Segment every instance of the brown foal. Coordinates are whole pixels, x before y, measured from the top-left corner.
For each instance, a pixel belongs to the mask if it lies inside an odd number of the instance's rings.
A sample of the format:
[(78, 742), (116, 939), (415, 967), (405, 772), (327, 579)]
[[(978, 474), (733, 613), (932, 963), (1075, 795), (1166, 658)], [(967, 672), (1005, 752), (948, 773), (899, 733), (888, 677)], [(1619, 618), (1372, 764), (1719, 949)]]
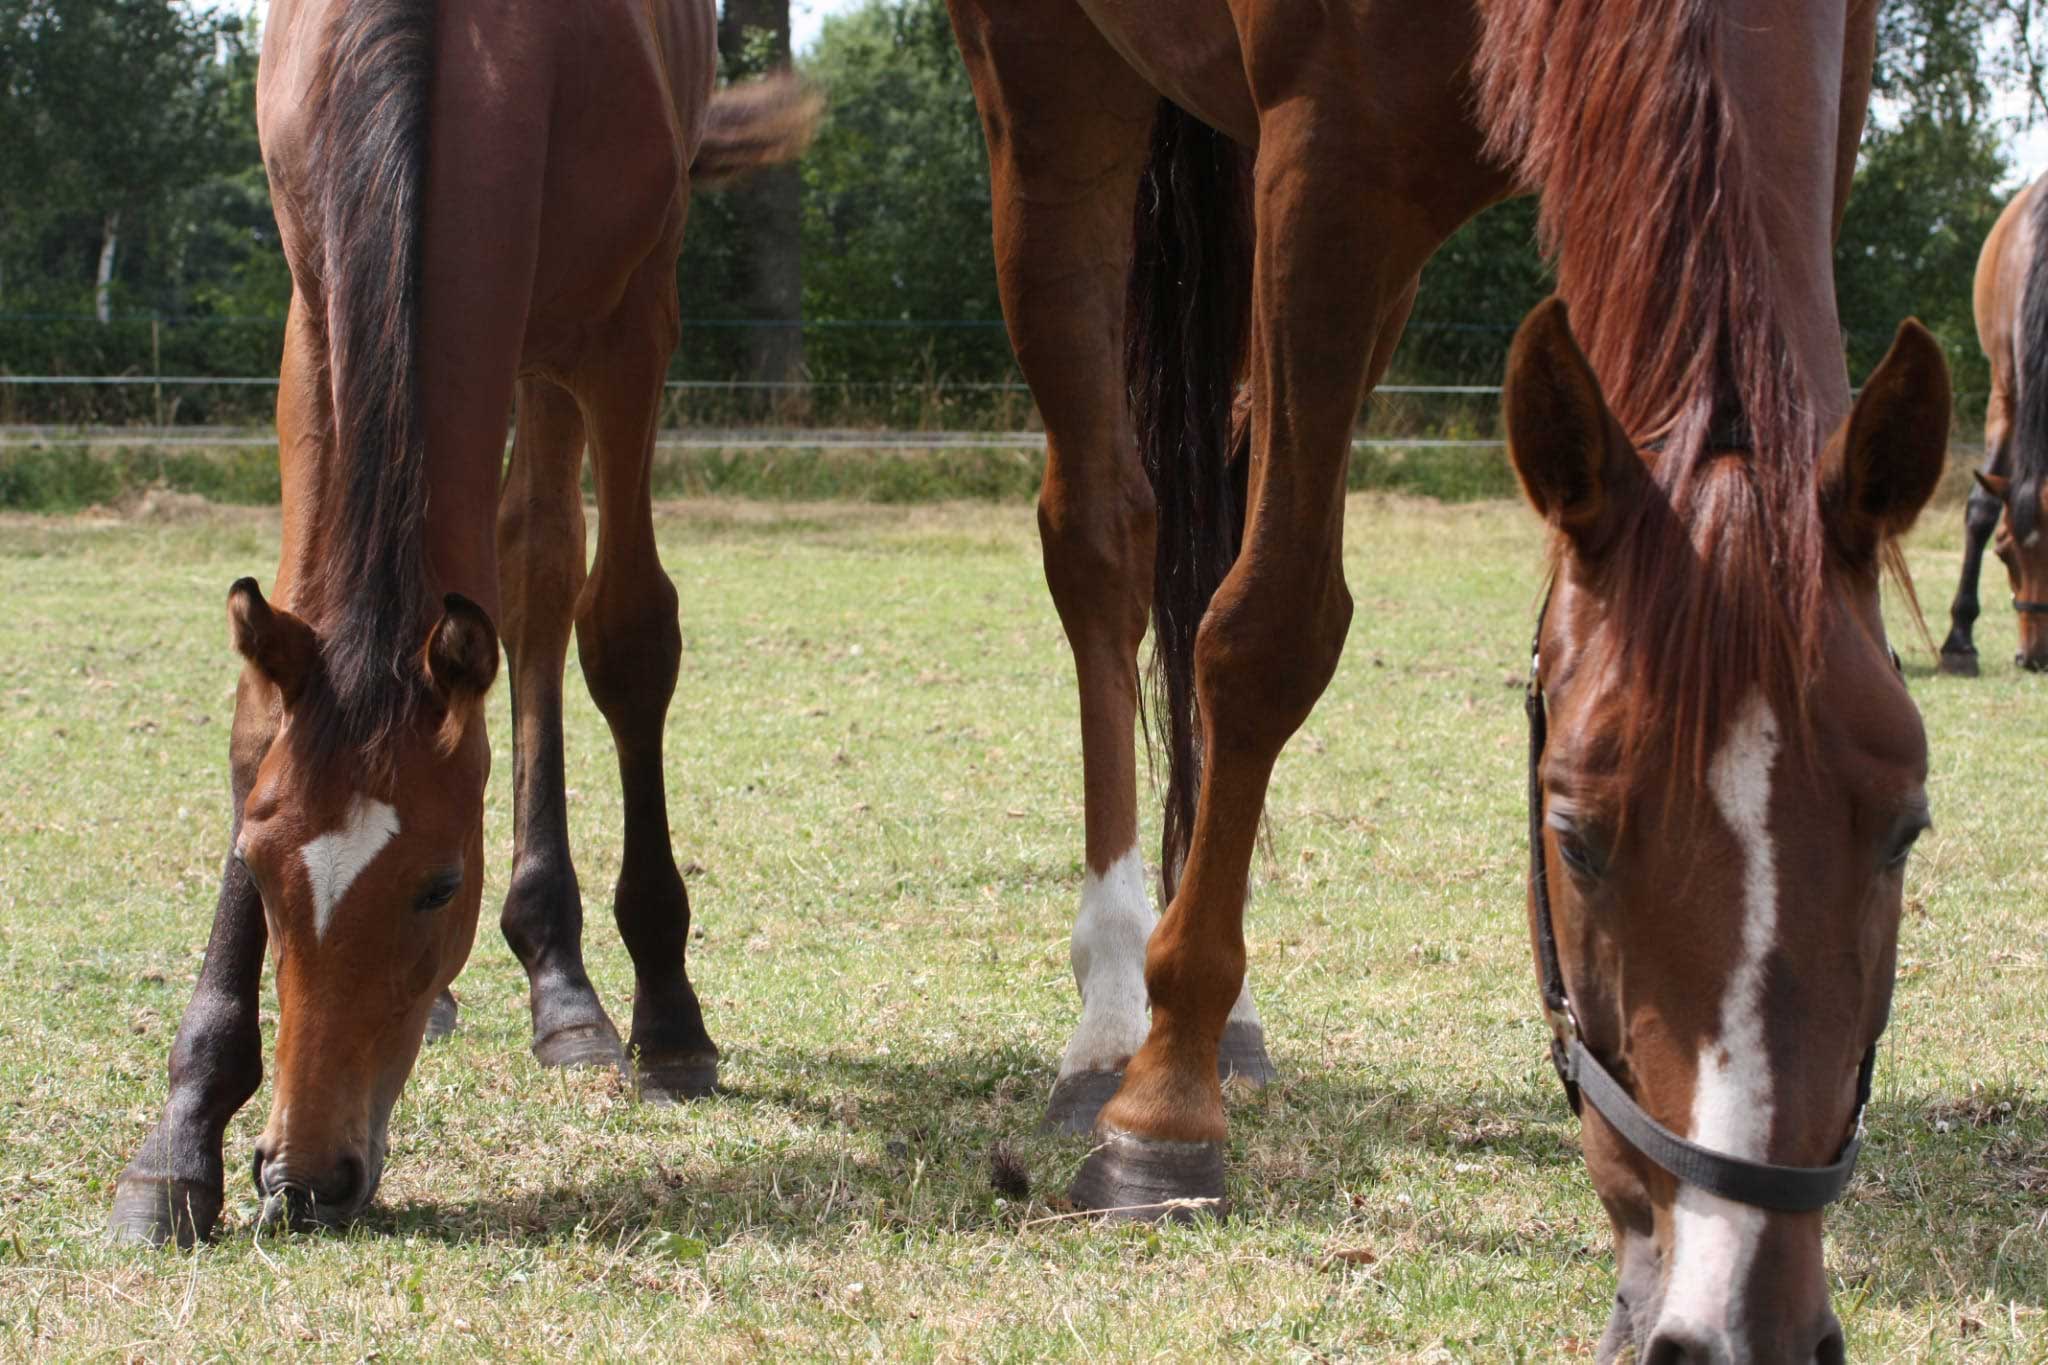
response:
[[(620, 1064), (623, 1049), (581, 963), (581, 900), (566, 833), (560, 704), (571, 628), (587, 683), (615, 738), (625, 797), (624, 849), (614, 911), (637, 972), (629, 1045), (643, 1095), (695, 1095), (712, 1086), (718, 1060), (684, 967), (690, 910), (668, 837), (660, 742), (680, 655), (676, 595), (655, 553), (648, 476), (663, 379), (679, 327), (675, 269), (693, 182), (795, 154), (816, 112), (787, 82), (716, 95), (711, 0), (550, 5), (507, 0), (276, 0), (269, 12), (257, 92), (262, 149), (294, 286), (278, 402), (284, 542), (270, 601), (247, 579), (229, 594), (232, 639), (244, 658), (231, 749), (234, 832), (204, 966), (173, 1046), (165, 1111), (120, 1179), (111, 1224), (121, 1238), (187, 1243), (212, 1231), (223, 1200), (222, 1131), (262, 1078), (257, 988), (266, 948), (275, 956), (279, 1007), (274, 1105), (253, 1162), (266, 1217), (338, 1224), (368, 1205), (384, 1166), (389, 1115), (430, 1022), (471, 948), (483, 885), (482, 809), (491, 756), (482, 703), (506, 646), (514, 695), (515, 854), (501, 926), (530, 976), (535, 1055), (548, 1064)], [(587, 442), (601, 511), (594, 563), (587, 573), (580, 474)], [(516, 400), (517, 428), (508, 469), (504, 419)]]
[[(951, 0), (990, 150), (997, 264), (1012, 341), (1046, 420), (1050, 457), (1039, 509), (1048, 581), (1078, 664), (1084, 750), (1087, 874), (1072, 952), (1084, 1009), (1048, 1117), (1097, 1136), (1072, 1192), (1080, 1204), (1148, 1219), (1222, 1204), (1226, 1039), (1258, 1040), (1245, 988), (1243, 906), (1269, 773), (1336, 669), (1352, 611), (1340, 564), (1344, 479), (1356, 410), (1387, 367), (1428, 257), (1460, 223), (1518, 188), (1538, 191), (1564, 299), (1531, 318), (1506, 380), (1512, 454), (1533, 502), (1558, 530), (1558, 588), (1542, 623), (1542, 677), (1550, 702), (1545, 824), (1562, 969), (1594, 1047), (1659, 1122), (1735, 1158), (1825, 1163), (1854, 1114), (1858, 1066), (1887, 1014), (1904, 853), (1925, 820), (1922, 732), (1883, 642), (1875, 572), (1931, 490), (1943, 456), (1948, 383), (1938, 350), (1910, 324), (1852, 415), (1830, 265), (1871, 83), (1875, 0), (1470, 0), (1441, 4), (1272, 0)], [(1622, 1289), (1603, 1352), (1660, 1360), (1828, 1358), (1841, 1352), (1821, 1272), (1820, 1218), (1731, 1205), (1653, 1168), (1589, 1112), (1588, 1165), (1614, 1221)], [(1154, 928), (1138, 856), (1133, 728), (1147, 609), (1153, 613), (1169, 776), (1163, 870), (1170, 906)]]
[(1940, 649), (1942, 672), (1975, 677), (1979, 665), (1972, 632), (1980, 610), (1978, 591), (1984, 547), (1990, 542), (2008, 572), (2018, 623), (2017, 665), (2032, 671), (2048, 670), (2048, 539), (2041, 534), (2048, 515), (2048, 175), (2017, 193), (1999, 216), (1980, 253), (1974, 285), (1974, 309), (1980, 345), (1991, 365), (1992, 387), (1985, 417), (1986, 457), (1966, 508), (1966, 538), (1959, 586), (1951, 608), (1951, 630)]

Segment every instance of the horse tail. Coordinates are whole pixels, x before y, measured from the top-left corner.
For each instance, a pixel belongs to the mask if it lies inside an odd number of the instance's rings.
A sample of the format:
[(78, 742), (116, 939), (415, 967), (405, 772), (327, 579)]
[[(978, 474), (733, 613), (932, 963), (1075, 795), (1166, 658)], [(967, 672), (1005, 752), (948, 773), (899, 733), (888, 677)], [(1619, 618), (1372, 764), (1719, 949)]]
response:
[(726, 87), (715, 94), (707, 112), (703, 141), (690, 167), (693, 183), (703, 186), (730, 180), (753, 170), (794, 160), (807, 149), (817, 129), (823, 106), (823, 98), (798, 79), (786, 73)]
[(404, 719), (414, 695), (413, 659), (425, 630), (426, 450), (419, 398), (420, 265), (437, 0), (371, 0), (342, 8), (331, 33), (327, 68), (313, 115), (307, 161), (312, 173), (337, 448), (343, 480), (334, 554), (325, 572), (338, 616), (324, 643), (337, 739), (372, 748)]
[(2048, 181), (2036, 182), (2028, 209), (2034, 245), (2025, 280), (2017, 351), (2018, 394), (2012, 441), (2013, 481), (2006, 500), (2016, 537), (2023, 541), (2037, 531), (2043, 482), (2048, 473)]
[(1195, 637), (1210, 600), (1239, 553), (1245, 510), (1249, 439), (1248, 413), (1233, 401), (1248, 346), (1253, 236), (1248, 193), (1249, 158), (1234, 142), (1164, 99), (1156, 114), (1147, 166), (1139, 183), (1126, 311), (1126, 377), (1142, 463), (1153, 490), (1157, 516), (1152, 615), (1154, 637), (1146, 700), (1149, 740), (1167, 755), (1161, 865), (1162, 891), (1171, 900), (1192, 838), (1202, 761), (1201, 722), (1195, 684)]

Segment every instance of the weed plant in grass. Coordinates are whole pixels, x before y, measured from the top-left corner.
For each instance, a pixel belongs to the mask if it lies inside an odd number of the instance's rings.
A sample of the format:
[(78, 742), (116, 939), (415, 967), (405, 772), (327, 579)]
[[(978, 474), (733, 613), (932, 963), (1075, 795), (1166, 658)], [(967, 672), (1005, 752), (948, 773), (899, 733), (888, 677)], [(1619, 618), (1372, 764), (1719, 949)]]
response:
[[(1612, 1293), (1608, 1233), (1548, 1064), (1525, 935), (1521, 683), (1542, 555), (1539, 528), (1520, 506), (1354, 497), (1345, 542), (1358, 613), (1335, 684), (1278, 766), (1249, 921), (1251, 971), (1283, 1082), (1232, 1098), (1231, 1220), (1159, 1231), (1047, 1220), (1085, 1145), (1034, 1132), (1077, 1006), (1065, 946), (1081, 875), (1080, 784), (1071, 662), (1042, 586), (1029, 506), (668, 505), (658, 531), (682, 599), (686, 654), (666, 747), (674, 830), (698, 917), (692, 968), (725, 1058), (726, 1095), (672, 1110), (635, 1107), (612, 1076), (544, 1072), (529, 1060), (523, 977), (486, 916), (454, 1039), (424, 1054), (394, 1118), (390, 1170), (373, 1214), (345, 1236), (256, 1236), (247, 1178), (232, 1175), (221, 1242), (194, 1255), (110, 1249), (100, 1234), (114, 1178), (163, 1099), (165, 1055), (204, 943), (226, 831), (225, 741), (235, 672), (220, 605), (231, 580), (274, 564), (277, 525), (267, 511), (184, 508), (181, 519), (13, 518), (0, 527), (0, 1356), (514, 1358), (1150, 1358), (1567, 1359), (1590, 1352)], [(1931, 734), (1935, 826), (1910, 865), (1898, 991), (1860, 1176), (1827, 1221), (1835, 1297), (1854, 1360), (2038, 1360), (2048, 1353), (2048, 900), (2048, 681), (2011, 670), (2012, 620), (1994, 608), (1980, 626), (1985, 678), (1944, 680), (1895, 600), (1890, 621)], [(605, 914), (621, 840), (617, 780), (602, 719), (571, 685), (567, 784), (593, 976), (616, 1014), (629, 1007), (632, 971)], [(487, 905), (502, 895), (509, 854), (509, 736), (498, 689)], [(1952, 589), (1960, 516), (1937, 510), (1909, 553), (1930, 602)], [(230, 1171), (245, 1161), (269, 1101), (263, 1092), (228, 1132)]]

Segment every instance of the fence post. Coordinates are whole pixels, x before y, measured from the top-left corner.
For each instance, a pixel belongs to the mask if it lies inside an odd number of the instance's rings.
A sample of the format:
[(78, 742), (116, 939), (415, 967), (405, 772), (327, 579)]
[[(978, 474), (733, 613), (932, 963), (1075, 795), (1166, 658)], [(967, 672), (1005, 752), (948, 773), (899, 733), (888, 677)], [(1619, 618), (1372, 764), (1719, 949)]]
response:
[(153, 401), (155, 424), (159, 429), (165, 425), (161, 386), (162, 368), (160, 354), (160, 315), (153, 313), (151, 318)]

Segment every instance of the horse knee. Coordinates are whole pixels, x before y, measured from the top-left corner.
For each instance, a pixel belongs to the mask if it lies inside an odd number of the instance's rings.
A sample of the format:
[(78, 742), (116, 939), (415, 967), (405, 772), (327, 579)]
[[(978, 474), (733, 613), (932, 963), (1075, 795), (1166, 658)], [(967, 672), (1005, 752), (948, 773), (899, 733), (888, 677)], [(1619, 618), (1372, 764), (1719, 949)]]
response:
[(1312, 579), (1295, 576), (1248, 583), (1236, 591), (1227, 581), (1201, 625), (1196, 642), (1197, 683), (1205, 715), (1215, 739), (1277, 749), (1303, 724), (1337, 670), (1354, 605), (1335, 560)]
[(1966, 530), (1973, 539), (1986, 540), (1994, 533), (2003, 510), (2002, 500), (1980, 487), (1972, 486), (1966, 505)]
[(611, 719), (639, 705), (665, 706), (674, 689), (680, 666), (681, 638), (677, 614), (678, 596), (666, 573), (657, 572), (616, 597), (594, 594), (586, 609), (577, 612), (578, 657), (590, 693), (601, 711)]

